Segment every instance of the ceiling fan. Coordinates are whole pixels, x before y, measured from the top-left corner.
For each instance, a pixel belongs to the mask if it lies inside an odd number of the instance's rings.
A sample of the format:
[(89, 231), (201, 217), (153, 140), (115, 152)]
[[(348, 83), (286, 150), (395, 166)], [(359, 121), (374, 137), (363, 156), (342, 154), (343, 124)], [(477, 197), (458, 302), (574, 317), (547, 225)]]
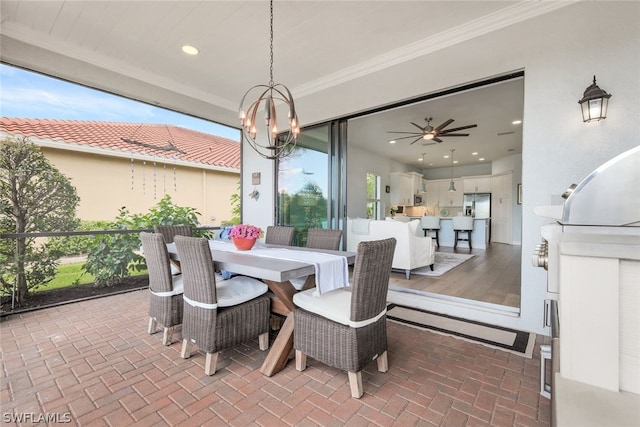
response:
[(413, 122), (409, 122), (420, 130), (420, 132), (412, 132), (388, 131), (388, 133), (405, 134), (409, 134), (406, 136), (400, 137), (396, 139), (402, 139), (415, 138), (409, 145), (413, 144), (419, 140), (422, 139), (429, 141), (435, 141), (430, 143), (423, 143), (423, 145), (433, 145), (436, 143), (441, 143), (442, 141), (441, 137), (448, 137), (452, 136), (459, 137), (465, 137), (470, 135), (467, 133), (452, 133), (454, 132), (466, 129), (477, 127), (477, 124), (463, 126), (449, 129), (444, 129), (454, 121), (454, 119), (449, 119), (437, 127), (435, 128), (430, 124), (433, 118), (429, 117), (424, 119), (427, 123), (427, 125), (423, 127)]

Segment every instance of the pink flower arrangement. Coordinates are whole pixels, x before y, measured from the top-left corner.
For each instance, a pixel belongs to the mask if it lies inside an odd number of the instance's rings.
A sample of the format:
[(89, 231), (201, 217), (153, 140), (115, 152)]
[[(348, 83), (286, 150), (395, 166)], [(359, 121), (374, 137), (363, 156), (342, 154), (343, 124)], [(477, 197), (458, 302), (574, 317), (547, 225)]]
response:
[(229, 237), (234, 238), (240, 238), (257, 239), (262, 237), (262, 230), (258, 227), (251, 225), (241, 224), (233, 226), (229, 233)]

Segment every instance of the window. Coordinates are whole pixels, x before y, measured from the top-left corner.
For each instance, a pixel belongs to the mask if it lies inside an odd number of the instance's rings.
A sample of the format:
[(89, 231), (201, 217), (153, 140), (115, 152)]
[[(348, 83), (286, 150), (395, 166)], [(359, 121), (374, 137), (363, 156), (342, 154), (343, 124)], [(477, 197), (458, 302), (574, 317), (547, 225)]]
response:
[(381, 181), (381, 177), (373, 174), (367, 173), (366, 180), (367, 178), (367, 218), (372, 219), (381, 219), (381, 206), (380, 185)]

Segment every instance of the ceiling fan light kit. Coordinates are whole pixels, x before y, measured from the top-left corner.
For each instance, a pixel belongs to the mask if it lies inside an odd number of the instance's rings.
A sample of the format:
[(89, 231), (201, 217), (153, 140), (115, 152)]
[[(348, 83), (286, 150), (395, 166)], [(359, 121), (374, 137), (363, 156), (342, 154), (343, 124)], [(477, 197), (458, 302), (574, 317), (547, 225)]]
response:
[(413, 122), (409, 122), (420, 130), (420, 132), (390, 131), (386, 133), (400, 134), (404, 134), (408, 135), (397, 138), (395, 140), (413, 138), (414, 140), (408, 145), (411, 145), (421, 139), (429, 141), (436, 141), (431, 143), (423, 143), (423, 145), (432, 145), (443, 142), (440, 138), (447, 137), (466, 137), (470, 135), (467, 133), (455, 133), (458, 131), (477, 127), (477, 124), (467, 125), (449, 129), (444, 129), (454, 121), (454, 119), (449, 119), (435, 128), (431, 125), (432, 117), (425, 118), (427, 125), (423, 127)]

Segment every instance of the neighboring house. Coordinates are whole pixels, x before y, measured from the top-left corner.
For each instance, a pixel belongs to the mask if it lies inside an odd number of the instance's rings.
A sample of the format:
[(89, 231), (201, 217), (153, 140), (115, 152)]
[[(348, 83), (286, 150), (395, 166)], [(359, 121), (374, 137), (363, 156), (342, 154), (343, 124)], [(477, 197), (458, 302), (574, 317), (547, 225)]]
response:
[(240, 175), (240, 142), (172, 125), (14, 118), (1, 117), (0, 122), (0, 136), (23, 135), (40, 147), (48, 159), (73, 182), (81, 200), (76, 214), (82, 220), (112, 220), (117, 216), (119, 208), (126, 207), (131, 213), (144, 213), (168, 193), (177, 205), (193, 207), (201, 214), (201, 224), (216, 225), (231, 218), (230, 196), (237, 192)]

